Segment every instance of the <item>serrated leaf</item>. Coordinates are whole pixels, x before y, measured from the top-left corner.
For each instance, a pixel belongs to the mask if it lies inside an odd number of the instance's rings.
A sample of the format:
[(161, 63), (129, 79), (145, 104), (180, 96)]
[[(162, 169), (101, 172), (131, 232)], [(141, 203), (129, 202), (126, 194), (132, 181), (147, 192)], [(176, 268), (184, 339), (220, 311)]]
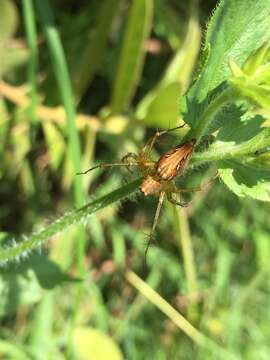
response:
[(144, 46), (145, 40), (149, 37), (151, 29), (153, 8), (153, 0), (134, 0), (132, 3), (131, 8), (129, 12), (127, 28), (124, 38), (123, 45), (118, 66), (111, 102), (111, 109), (112, 113), (117, 113), (125, 110), (132, 98), (137, 86), (144, 62), (145, 55)]
[(246, 110), (243, 106), (238, 106), (235, 104), (230, 104), (220, 112), (217, 115), (211, 123), (208, 129), (208, 133), (211, 134), (213, 133), (222, 127), (227, 125), (229, 124), (231, 125), (235, 123), (233, 122), (238, 122), (244, 114)]
[(258, 166), (255, 159), (253, 162), (243, 164), (239, 162), (231, 160), (227, 160), (218, 163), (220, 177), (230, 190), (234, 192), (238, 197), (248, 196), (258, 200), (265, 201), (270, 201), (270, 169), (264, 169)]
[(207, 34), (205, 44), (205, 48), (210, 50), (207, 60), (201, 71), (197, 80), (186, 96), (186, 101), (187, 113), (185, 114), (186, 120), (191, 127), (196, 127), (201, 115), (209, 103), (208, 94), (231, 75), (228, 63), (229, 58), (233, 58), (235, 62), (241, 66), (253, 50), (270, 39), (269, 15), (270, 7), (270, 2), (267, 0), (259, 0), (255, 2), (252, 0), (222, 0), (213, 15), (208, 26)]
[[(230, 113), (231, 115), (234, 114), (234, 116), (228, 117), (226, 123), (224, 121), (223, 125), (217, 135), (216, 140), (224, 142), (233, 142), (237, 144), (252, 139), (256, 135), (262, 131), (261, 127), (265, 120), (263, 116), (257, 115), (251, 118), (246, 117), (243, 109), (239, 108), (238, 109), (235, 105), (230, 108), (235, 111)], [(238, 117), (235, 116), (238, 115)]]
[(123, 357), (119, 348), (117, 344), (108, 335), (104, 333), (99, 330), (89, 327), (77, 327), (73, 333), (73, 343), (74, 349), (79, 355), (81, 360), (87, 360), (91, 359), (96, 360), (123, 360)]

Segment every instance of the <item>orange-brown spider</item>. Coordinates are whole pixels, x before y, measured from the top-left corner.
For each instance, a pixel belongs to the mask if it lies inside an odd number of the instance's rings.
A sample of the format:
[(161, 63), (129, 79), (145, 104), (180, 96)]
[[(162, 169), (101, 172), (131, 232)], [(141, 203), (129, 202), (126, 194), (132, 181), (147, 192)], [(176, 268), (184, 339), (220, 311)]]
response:
[(195, 138), (190, 140), (171, 149), (159, 158), (157, 162), (151, 159), (151, 152), (155, 143), (159, 137), (170, 132), (183, 127), (186, 124), (168, 130), (162, 131), (157, 131), (154, 136), (150, 139), (139, 153), (129, 153), (122, 158), (121, 162), (113, 163), (105, 163), (97, 165), (79, 174), (85, 174), (93, 170), (98, 168), (118, 166), (126, 166), (128, 169), (133, 166), (138, 166), (143, 175), (143, 179), (139, 189), (145, 196), (154, 195), (159, 195), (158, 203), (145, 253), (147, 252), (156, 227), (165, 195), (170, 202), (176, 205), (182, 206), (186, 206), (187, 204), (181, 202), (174, 198), (173, 194), (179, 194), (183, 192), (191, 192), (203, 190), (213, 179), (202, 186), (182, 189), (176, 187), (173, 180), (184, 173), (194, 149), (196, 142)]

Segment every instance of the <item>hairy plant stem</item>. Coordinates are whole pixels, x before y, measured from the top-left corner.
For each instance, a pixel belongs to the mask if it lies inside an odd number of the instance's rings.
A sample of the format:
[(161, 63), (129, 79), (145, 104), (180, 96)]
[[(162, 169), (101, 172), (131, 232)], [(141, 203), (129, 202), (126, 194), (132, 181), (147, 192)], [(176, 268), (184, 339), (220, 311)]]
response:
[(19, 242), (7, 247), (0, 249), (0, 264), (2, 264), (20, 257), (21, 256), (26, 255), (33, 249), (37, 247), (57, 234), (67, 229), (69, 226), (81, 223), (87, 220), (91, 214), (107, 206), (126, 197), (138, 189), (141, 179), (140, 178), (124, 186), (78, 209), (68, 213), (55, 221), (42, 230), (32, 234), (28, 237), (22, 237)]
[(217, 144), (206, 151), (201, 153), (195, 153), (191, 160), (191, 164), (198, 164), (211, 161), (217, 161), (235, 158), (239, 158), (240, 159), (248, 156), (249, 155), (255, 155), (256, 152), (270, 146), (270, 128), (264, 128), (261, 132), (251, 139), (240, 144), (236, 145), (232, 144), (226, 145), (225, 146), (223, 142), (221, 146)]
[(207, 130), (211, 123), (214, 119), (215, 115), (226, 105), (229, 103), (234, 102), (237, 100), (237, 95), (234, 90), (230, 87), (224, 91), (220, 94), (211, 102), (210, 103), (206, 109), (202, 114), (199, 121), (198, 122), (198, 126), (193, 129), (191, 129), (187, 136), (190, 139), (195, 138), (198, 144), (202, 136), (206, 134)]

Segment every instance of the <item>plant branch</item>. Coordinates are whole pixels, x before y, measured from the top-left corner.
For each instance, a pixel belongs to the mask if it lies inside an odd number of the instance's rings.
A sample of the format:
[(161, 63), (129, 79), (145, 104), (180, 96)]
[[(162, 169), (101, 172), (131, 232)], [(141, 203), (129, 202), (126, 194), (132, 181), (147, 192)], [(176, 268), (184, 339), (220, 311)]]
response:
[(206, 132), (211, 123), (214, 119), (215, 115), (226, 105), (231, 102), (235, 102), (237, 95), (234, 90), (230, 87), (228, 89), (224, 91), (215, 98), (208, 106), (201, 116), (198, 122), (198, 126), (193, 129), (191, 129), (187, 136), (189, 139), (194, 138), (195, 138), (198, 143), (201, 138)]
[(207, 151), (200, 153), (194, 154), (191, 160), (191, 163), (198, 164), (210, 161), (216, 161), (234, 158), (240, 158), (245, 157), (249, 155), (254, 154), (258, 151), (270, 146), (270, 128), (264, 128), (261, 132), (251, 139), (242, 143), (237, 145), (233, 144), (226, 145), (224, 144), (219, 146), (217, 145), (211, 148)]
[(135, 191), (136, 191), (142, 179), (140, 178), (132, 182), (82, 207), (66, 214), (62, 217), (58, 219), (45, 228), (36, 233), (31, 234), (29, 237), (23, 236), (20, 242), (14, 243), (10, 246), (0, 249), (0, 264), (9, 261), (17, 259), (21, 256), (27, 255), (32, 250), (59, 233), (67, 229), (69, 226), (85, 222), (91, 214), (109, 205), (126, 197)]

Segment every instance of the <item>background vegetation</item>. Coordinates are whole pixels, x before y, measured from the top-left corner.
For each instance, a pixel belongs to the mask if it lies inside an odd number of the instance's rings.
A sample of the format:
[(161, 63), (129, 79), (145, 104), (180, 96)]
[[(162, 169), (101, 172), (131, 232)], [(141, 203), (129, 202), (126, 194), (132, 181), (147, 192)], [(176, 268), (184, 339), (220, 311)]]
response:
[[(250, 26), (245, 34), (243, 22), (225, 23), (227, 39), (217, 26), (221, 10), (211, 24), (205, 41), (206, 23), (216, 6), (216, 1), (138, 0), (66, 1), (0, 0), (0, 187), (1, 259), (0, 296), (0, 357), (4, 359), (209, 359), (268, 359), (270, 350), (269, 217), (269, 203), (257, 200), (269, 200), (269, 154), (260, 152), (258, 137), (253, 144), (249, 165), (253, 174), (260, 174), (260, 180), (252, 178), (238, 164), (219, 163), (222, 181), (216, 181), (205, 191), (185, 196), (192, 200), (187, 208), (179, 209), (166, 202), (156, 232), (156, 245), (148, 251), (146, 267), (144, 254), (147, 238), (157, 203), (156, 197), (146, 198), (134, 192), (138, 187), (137, 175), (118, 168), (93, 172), (83, 177), (75, 176), (77, 172), (99, 162), (114, 162), (130, 151), (138, 152), (157, 128), (167, 129), (182, 123), (180, 112), (181, 94), (185, 94), (193, 80), (197, 78), (205, 62), (211, 63), (185, 98), (192, 100), (185, 119), (193, 130), (202, 111), (198, 101), (202, 95), (216, 89), (230, 75), (227, 56), (217, 60), (216, 54), (228, 54), (227, 45), (234, 35), (237, 45), (231, 67), (233, 75), (230, 84), (257, 106), (255, 127), (241, 123), (250, 109), (246, 103), (222, 113), (211, 132), (224, 125), (218, 136), (218, 142), (251, 140), (262, 133), (260, 127), (263, 121), (266, 130), (269, 105), (265, 93), (245, 82), (240, 67), (249, 54), (270, 38), (263, 26), (270, 21), (263, 15), (270, 8), (266, 1), (258, 0), (255, 10), (250, 1), (234, 1), (229, 19), (241, 16)], [(194, 164), (180, 181), (181, 186), (194, 186), (204, 182), (214, 173), (217, 165), (213, 163), (205, 164), (211, 154), (205, 149), (214, 139), (209, 135), (198, 148), (205, 151), (204, 159), (200, 153), (194, 155)], [(176, 134), (164, 137), (153, 152), (155, 156), (179, 143), (188, 132), (188, 125)], [(239, 183), (228, 172), (231, 168), (244, 181)], [(202, 42), (206, 46), (197, 65)], [(261, 164), (260, 170), (254, 170), (254, 161)], [(213, 51), (207, 48), (207, 41), (213, 45)]]

